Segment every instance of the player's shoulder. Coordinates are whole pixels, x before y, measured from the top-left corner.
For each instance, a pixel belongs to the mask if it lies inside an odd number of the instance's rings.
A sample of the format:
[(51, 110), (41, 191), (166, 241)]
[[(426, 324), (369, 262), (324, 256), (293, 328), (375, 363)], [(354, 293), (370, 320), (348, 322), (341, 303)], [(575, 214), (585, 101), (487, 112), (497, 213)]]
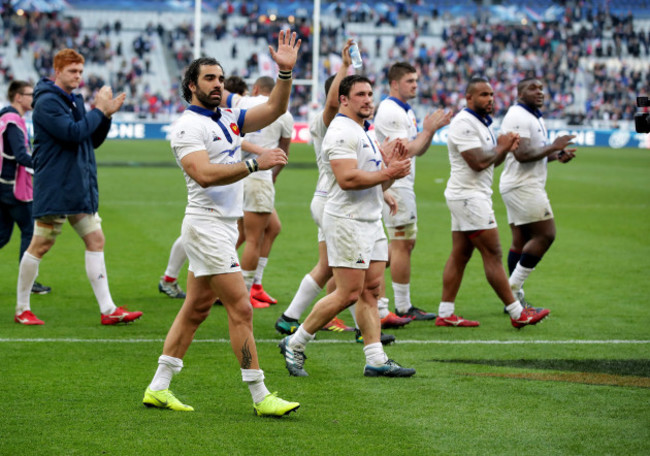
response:
[(406, 113), (405, 109), (396, 102), (396, 101), (389, 97), (390, 98), (386, 98), (380, 102), (377, 110), (377, 114), (382, 113), (380, 114), (392, 113), (390, 114), (401, 113)]
[(358, 137), (357, 130), (358, 125), (353, 121), (347, 117), (340, 115), (336, 115), (332, 121), (326, 131), (325, 138), (330, 139), (337, 138), (346, 140)]
[(473, 125), (480, 121), (468, 112), (466, 110), (462, 109), (453, 117), (450, 123), (449, 128), (453, 128), (458, 126), (467, 125)]

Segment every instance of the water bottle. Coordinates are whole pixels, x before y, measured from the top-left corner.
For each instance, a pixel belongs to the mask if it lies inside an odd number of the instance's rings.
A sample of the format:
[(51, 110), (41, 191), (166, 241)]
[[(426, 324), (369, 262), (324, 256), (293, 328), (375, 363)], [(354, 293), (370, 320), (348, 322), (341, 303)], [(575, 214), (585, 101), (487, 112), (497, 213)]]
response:
[(353, 67), (356, 68), (360, 68), (364, 65), (363, 64), (362, 58), (360, 53), (359, 48), (356, 42), (353, 42), (349, 49), (349, 54), (351, 58)]

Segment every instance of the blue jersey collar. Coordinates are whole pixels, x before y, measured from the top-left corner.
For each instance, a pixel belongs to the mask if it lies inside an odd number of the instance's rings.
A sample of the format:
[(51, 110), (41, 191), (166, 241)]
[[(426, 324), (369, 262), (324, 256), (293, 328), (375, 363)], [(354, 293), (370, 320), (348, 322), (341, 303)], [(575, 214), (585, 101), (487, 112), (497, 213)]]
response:
[[(364, 131), (366, 131), (366, 132), (370, 129), (371, 125), (371, 124), (368, 120), (364, 120), (363, 125)], [(339, 113), (337, 113), (336, 117), (344, 117), (349, 119), (352, 120), (347, 116), (343, 114)]]
[(543, 115), (541, 111), (539, 109), (535, 108), (534, 110), (532, 109), (528, 106), (520, 102), (519, 102), (516, 104), (529, 112), (533, 115), (538, 119), (542, 117)]
[(387, 99), (391, 100), (397, 104), (407, 112), (412, 109), (410, 105), (408, 103), (404, 102), (399, 99), (391, 96), (387, 98)]
[(475, 117), (482, 123), (487, 127), (488, 127), (492, 124), (493, 120), (489, 115), (483, 117), (471, 109), (467, 107), (463, 109)]
[(209, 117), (215, 122), (219, 120), (222, 114), (220, 109), (218, 108), (214, 111), (195, 105), (191, 105), (186, 109), (191, 111), (204, 116)]

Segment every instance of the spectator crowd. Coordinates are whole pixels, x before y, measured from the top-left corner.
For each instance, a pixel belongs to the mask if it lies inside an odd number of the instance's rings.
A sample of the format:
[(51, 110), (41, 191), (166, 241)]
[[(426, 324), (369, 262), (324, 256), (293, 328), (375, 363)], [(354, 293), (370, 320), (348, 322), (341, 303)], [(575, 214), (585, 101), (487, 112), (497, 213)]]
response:
[[(374, 81), (381, 96), (385, 96), (386, 75), (390, 64), (403, 59), (415, 65), (420, 74), (419, 98), (416, 104), (425, 109), (436, 106), (458, 109), (462, 91), (471, 75), (487, 76), (495, 90), (497, 118), (503, 116), (516, 97), (516, 83), (524, 77), (535, 76), (544, 80), (547, 88), (545, 115), (549, 118), (571, 117), (571, 122), (631, 120), (636, 110), (635, 97), (650, 93), (650, 37), (647, 30), (636, 26), (632, 14), (618, 15), (585, 1), (567, 6), (559, 19), (552, 21), (493, 22), (485, 10), (478, 8), (472, 15), (461, 18), (446, 17), (433, 7), (428, 15), (415, 13), (408, 7), (412, 2), (395, 2), (395, 6), (383, 11), (360, 8), (360, 2), (333, 3), (322, 12), (331, 16), (321, 28), (319, 79), (323, 80), (333, 72), (331, 54), (336, 54), (347, 37), (346, 25), (360, 22), (393, 29), (391, 47), (376, 33), (367, 32), (358, 38), (365, 64), (363, 71)], [(3, 32), (1, 38), (3, 46), (13, 40), (19, 53), (32, 52), (37, 77), (51, 74), (53, 53), (64, 47), (73, 47), (83, 54), (89, 63), (111, 66), (110, 71), (87, 75), (84, 93), (88, 97), (105, 83), (129, 94), (124, 110), (149, 118), (181, 112), (184, 107), (175, 85), (165, 93), (154, 93), (143, 80), (143, 75), (152, 73), (150, 53), (154, 50), (153, 35), (158, 35), (166, 53), (177, 66), (171, 80), (176, 81), (192, 57), (193, 27), (189, 22), (176, 26), (145, 24), (132, 44), (131, 58), (125, 58), (121, 40), (116, 45), (110, 38), (123, 31), (121, 22), (107, 23), (96, 29), (84, 29), (79, 18), (56, 13), (18, 12), (5, 0), (2, 13)], [(223, 2), (202, 31), (203, 41), (214, 40), (230, 49), (234, 61), (244, 61), (240, 68), (224, 68), (244, 78), (256, 78), (259, 73), (258, 54), (242, 55), (248, 47), (236, 45), (242, 41), (275, 43), (280, 29), (290, 27), (298, 32), (303, 43), (294, 78), (312, 78), (313, 26), (309, 17), (272, 17), (262, 13), (258, 2), (242, 2), (237, 10), (231, 2)], [(311, 87), (296, 85), (289, 106), (296, 118), (305, 118), (311, 101)], [(427, 45), (431, 22), (440, 17), (444, 18), (442, 30), (435, 41), (439, 45)], [(6, 82), (12, 79), (11, 61), (0, 59), (0, 74)], [(228, 24), (235, 16), (237, 25)]]

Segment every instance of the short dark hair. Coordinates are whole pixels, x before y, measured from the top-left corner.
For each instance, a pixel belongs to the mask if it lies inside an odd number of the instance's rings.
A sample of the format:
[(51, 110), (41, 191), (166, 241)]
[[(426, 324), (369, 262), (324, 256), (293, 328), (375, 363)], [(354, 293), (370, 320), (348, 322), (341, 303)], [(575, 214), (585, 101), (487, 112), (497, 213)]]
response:
[(256, 80), (254, 84), (257, 86), (259, 91), (266, 93), (270, 93), (273, 89), (275, 85), (275, 80), (272, 78), (268, 76), (261, 76)]
[(404, 75), (417, 72), (416, 68), (407, 62), (397, 62), (391, 66), (388, 72), (388, 77), (389, 85), (393, 81), (399, 81)]
[(351, 89), (354, 84), (359, 83), (369, 83), (372, 87), (372, 82), (367, 77), (360, 75), (351, 75), (345, 77), (341, 82), (339, 88), (339, 97), (344, 96), (348, 97)]
[(187, 68), (182, 83), (182, 97), (189, 103), (191, 103), (192, 97), (192, 92), (188, 86), (192, 83), (197, 85), (201, 66), (212, 66), (217, 65), (221, 68), (223, 73), (223, 68), (217, 60), (211, 57), (202, 57), (192, 61)]
[(517, 84), (517, 91), (519, 95), (525, 88), (528, 84), (534, 81), (538, 81), (540, 80), (536, 77), (526, 77)]
[(8, 99), (10, 103), (13, 103), (16, 95), (22, 92), (25, 87), (32, 87), (32, 84), (26, 81), (18, 80), (13, 80), (9, 85), (7, 93)]
[(336, 76), (337, 75), (330, 75), (332, 76), (328, 77), (324, 84), (325, 94), (326, 98), (328, 94), (332, 84)]
[(480, 76), (474, 76), (469, 81), (464, 94), (468, 95), (471, 93), (475, 86), (481, 83), (489, 83), (488, 79), (484, 77)]
[(224, 88), (230, 92), (240, 95), (244, 95), (248, 87), (244, 79), (239, 76), (235, 75), (231, 75), (231, 76), (227, 78), (224, 82)]

